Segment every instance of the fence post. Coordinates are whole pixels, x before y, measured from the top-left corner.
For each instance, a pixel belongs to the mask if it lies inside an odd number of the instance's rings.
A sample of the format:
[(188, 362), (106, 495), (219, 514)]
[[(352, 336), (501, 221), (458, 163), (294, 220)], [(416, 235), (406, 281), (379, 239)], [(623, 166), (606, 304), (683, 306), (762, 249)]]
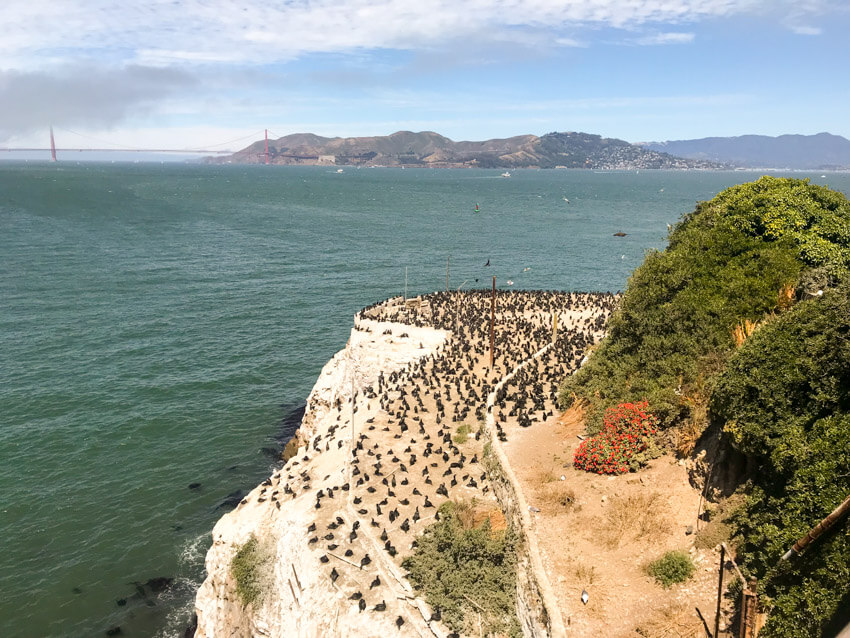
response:
[(740, 638), (756, 638), (757, 632), (757, 579), (751, 578), (745, 587), (742, 593), (741, 621), (739, 634)]

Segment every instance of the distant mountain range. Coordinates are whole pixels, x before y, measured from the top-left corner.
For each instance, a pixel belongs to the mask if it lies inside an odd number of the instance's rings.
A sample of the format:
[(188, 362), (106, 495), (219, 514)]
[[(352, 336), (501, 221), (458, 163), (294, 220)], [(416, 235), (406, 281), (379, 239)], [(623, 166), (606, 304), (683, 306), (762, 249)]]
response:
[(843, 137), (826, 133), (821, 133), (814, 135), (783, 135), (776, 137), (749, 135), (734, 137), (714, 137), (698, 139), (643, 143), (639, 145), (646, 149), (692, 159), (729, 164), (740, 167), (765, 168), (813, 169), (817, 170), (850, 168), (850, 141)]
[[(336, 138), (321, 137), (313, 134), (294, 134), (269, 141), (269, 162), (275, 164), (298, 165), (421, 166), (436, 167), (527, 168), (650, 169), (724, 168), (719, 162), (702, 159), (685, 159), (613, 138), (604, 138), (599, 135), (574, 132), (554, 132), (542, 136), (528, 135), (482, 141), (454, 141), (437, 133), (400, 131), (388, 136)], [(263, 139), (230, 156), (207, 159), (214, 163), (262, 163), (266, 160)]]

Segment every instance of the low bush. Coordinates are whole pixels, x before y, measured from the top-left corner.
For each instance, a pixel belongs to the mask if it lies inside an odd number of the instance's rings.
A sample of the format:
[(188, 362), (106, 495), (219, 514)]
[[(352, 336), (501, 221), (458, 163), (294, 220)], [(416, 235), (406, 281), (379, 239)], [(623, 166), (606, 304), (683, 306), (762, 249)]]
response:
[(667, 552), (662, 556), (647, 566), (647, 573), (665, 588), (669, 588), (674, 584), (685, 582), (692, 576), (696, 568), (693, 561), (688, 553), (680, 550), (673, 550)]
[(669, 506), (666, 497), (660, 492), (641, 491), (627, 496), (613, 496), (606, 507), (604, 515), (594, 525), (596, 532), (595, 536), (604, 545), (610, 549), (615, 549), (625, 543), (657, 538), (667, 533), (669, 528), (665, 518), (669, 511)]
[(457, 428), (453, 441), (458, 445), (464, 444), (467, 440), (471, 430), (470, 426), (467, 424), (463, 424)]
[(230, 570), (232, 575), (236, 581), (236, 590), (244, 606), (257, 602), (261, 602), (267, 590), (268, 572), (270, 561), (270, 555), (260, 544), (257, 538), (252, 534), (247, 542), (241, 546), (231, 561)]
[(574, 466), (579, 469), (600, 474), (621, 474), (631, 470), (635, 471), (645, 464), (650, 458), (658, 454), (653, 437), (656, 432), (656, 421), (653, 415), (647, 411), (648, 405), (646, 401), (638, 403), (622, 403), (605, 411), (603, 430), (593, 437), (580, 443), (574, 454)]
[(517, 638), (523, 635), (515, 613), (516, 598), (516, 536), (511, 529), (500, 532), (492, 532), (488, 518), (480, 527), (469, 529), (462, 523), (455, 503), (448, 501), (439, 508), (440, 520), (427, 528), (419, 539), (415, 553), (404, 560), (403, 565), (411, 582), (433, 608), (440, 610), (443, 620), (453, 631), (467, 635), (478, 635), (480, 630), (485, 635), (506, 635)]

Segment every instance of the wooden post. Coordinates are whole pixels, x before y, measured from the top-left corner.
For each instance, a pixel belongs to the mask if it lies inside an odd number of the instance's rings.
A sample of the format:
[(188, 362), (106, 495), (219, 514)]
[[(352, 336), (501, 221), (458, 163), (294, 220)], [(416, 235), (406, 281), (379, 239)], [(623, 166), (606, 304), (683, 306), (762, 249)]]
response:
[(713, 638), (718, 638), (719, 634), (720, 612), (723, 588), (723, 584), (725, 560), (725, 544), (721, 544), (720, 563), (718, 582), (717, 598), (715, 619), (714, 630), (714, 634)]
[(405, 283), (403, 300), (406, 301), (407, 297), (408, 281), (408, 268), (406, 265), (405, 270)]
[(757, 609), (757, 579), (751, 578), (745, 587), (742, 593), (741, 619), (739, 635), (739, 638), (756, 638)]
[(553, 343), (557, 340), (557, 335), (558, 317), (556, 312), (553, 316), (552, 344)]
[(449, 292), (449, 283), (450, 261), (450, 256), (447, 256), (446, 278), (445, 292)]
[(490, 368), (493, 369), (494, 365), (494, 334), (495, 312), (495, 307), (496, 279), (495, 274), (492, 279), (492, 290), (491, 311), (490, 334)]

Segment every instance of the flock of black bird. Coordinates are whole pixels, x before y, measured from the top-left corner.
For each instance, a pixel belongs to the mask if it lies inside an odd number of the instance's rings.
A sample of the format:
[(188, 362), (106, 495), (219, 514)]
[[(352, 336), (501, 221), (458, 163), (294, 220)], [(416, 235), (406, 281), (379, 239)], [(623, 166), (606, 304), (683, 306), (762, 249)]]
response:
[[(280, 509), (283, 501), (312, 493), (315, 522), (307, 527), (306, 549), (315, 551), (332, 587), (342, 589), (359, 612), (387, 612), (386, 599), (402, 588), (388, 588), (369, 552), (378, 549), (386, 555), (377, 563), (400, 565), (402, 558), (416, 548), (418, 535), (439, 516), (439, 504), (460, 497), (493, 498), (480, 462), (488, 397), (501, 379), (548, 344), (552, 345), (496, 392), (493, 408), (498, 439), (506, 440), (506, 424), (513, 422), (524, 428), (553, 415), (558, 383), (579, 365), (587, 348), (599, 336), (618, 298), (608, 293), (576, 293), (548, 291), (498, 291), (496, 297), (494, 366), (490, 369), (490, 290), (428, 294), (421, 304), (377, 303), (360, 311), (357, 330), (378, 332), (383, 340), (416, 342), (416, 331), (405, 326), (438, 328), (452, 333), (439, 350), (417, 359), (402, 369), (380, 373), (374, 383), (355, 392), (355, 397), (337, 398), (331, 407), (334, 423), (312, 438), (303, 457), (294, 459), (264, 482), (256, 500)], [(339, 481), (312, 475), (310, 457), (332, 448), (347, 446), (347, 466)], [(462, 423), (471, 426), (472, 435), (465, 441), (456, 434)], [(553, 342), (553, 318), (557, 313), (560, 324)], [(399, 630), (406, 621), (400, 614), (395, 622)], [(437, 608), (431, 620), (441, 618)]]

